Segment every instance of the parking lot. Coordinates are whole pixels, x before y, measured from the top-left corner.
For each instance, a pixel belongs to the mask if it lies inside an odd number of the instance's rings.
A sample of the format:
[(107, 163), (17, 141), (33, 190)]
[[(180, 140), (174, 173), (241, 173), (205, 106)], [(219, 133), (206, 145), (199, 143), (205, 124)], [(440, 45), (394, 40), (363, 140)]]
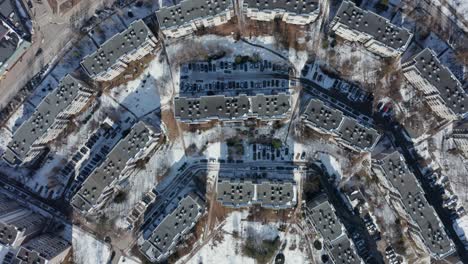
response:
[(242, 94), (253, 95), (261, 93), (269, 95), (288, 91), (289, 87), (289, 77), (290, 67), (286, 65), (272, 62), (266, 60), (254, 63), (253, 62), (237, 63), (225, 60), (213, 62), (192, 62), (181, 66), (180, 83), (180, 96), (191, 97), (197, 97), (205, 95), (222, 94), (228, 96), (232, 96)]
[(313, 64), (308, 64), (304, 66), (301, 73), (303, 77), (326, 89), (333, 90), (339, 93), (343, 96), (347, 98), (350, 102), (363, 103), (367, 102), (370, 98), (371, 94), (365, 91), (357, 85), (328, 74), (322, 70), (319, 63)]

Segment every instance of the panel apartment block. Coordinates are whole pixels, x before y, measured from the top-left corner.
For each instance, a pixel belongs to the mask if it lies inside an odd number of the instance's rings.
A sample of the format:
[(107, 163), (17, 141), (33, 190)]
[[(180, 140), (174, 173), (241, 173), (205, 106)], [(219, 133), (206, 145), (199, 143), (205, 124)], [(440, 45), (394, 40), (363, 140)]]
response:
[(398, 202), (397, 208), (403, 208), (404, 212), (400, 212), (410, 222), (409, 230), (419, 238), (427, 249), (431, 256), (437, 259), (441, 259), (451, 254), (455, 251), (454, 245), (452, 241), (445, 231), (444, 227), (435, 211), (425, 198), (424, 193), (415, 176), (408, 168), (402, 156), (398, 152), (394, 152), (381, 158), (377, 157), (373, 169), (376, 174), (386, 185), (389, 190), (393, 202)]
[(28, 239), (37, 234), (44, 228), (46, 220), (45, 218), (35, 213), (28, 209), (21, 206), (16, 202), (0, 194), (0, 216), (0, 244), (16, 247), (22, 244), (25, 239)]
[(150, 261), (155, 262), (163, 261), (176, 250), (177, 245), (184, 237), (192, 229), (203, 214), (205, 205), (202, 199), (194, 193), (190, 193), (180, 200), (175, 208), (173, 208), (168, 214), (162, 214), (156, 221), (154, 230), (152, 230), (148, 238), (143, 237), (145, 241), (140, 245), (140, 250)]
[(226, 23), (233, 17), (234, 12), (231, 0), (182, 0), (179, 4), (160, 8), (156, 13), (160, 28), (166, 38), (177, 38), (189, 35), (198, 29), (207, 28), (221, 25)]
[(86, 212), (103, 206), (112, 195), (114, 190), (115, 184), (124, 177), (127, 170), (135, 166), (136, 162), (145, 157), (157, 145), (160, 134), (151, 127), (140, 121), (132, 127), (128, 135), (117, 143), (107, 156), (105, 161), (91, 173), (91, 175), (85, 180), (77, 194), (72, 199), (72, 206), (76, 209), (82, 212)]
[(21, 264), (61, 264), (69, 252), (71, 248), (71, 244), (67, 241), (57, 236), (49, 234), (44, 234), (31, 240), (22, 246), (21, 247), (16, 256), (16, 263)]
[(218, 201), (225, 206), (236, 208), (248, 207), (254, 204), (259, 204), (261, 207), (273, 209), (282, 209), (291, 208), (295, 206), (297, 202), (296, 192), (297, 192), (295, 183), (291, 180), (269, 179), (254, 180), (254, 179), (223, 178), (221, 178), (218, 179), (216, 189)]
[(313, 225), (316, 230), (322, 237), (324, 241), (325, 247), (329, 253), (334, 263), (345, 263), (356, 264), (363, 263), (359, 256), (356, 253), (354, 245), (348, 236), (343, 225), (337, 216), (333, 207), (328, 201), (326, 195), (321, 195), (308, 203), (306, 207), (306, 213), (308, 221)]
[(249, 19), (261, 21), (273, 21), (276, 17), (289, 24), (304, 25), (315, 22), (320, 12), (318, 0), (245, 0), (243, 5), (244, 13)]
[(427, 103), (434, 112), (443, 118), (451, 120), (457, 119), (464, 115), (468, 112), (468, 102), (467, 95), (463, 89), (461, 84), (451, 71), (438, 60), (436, 55), (433, 50), (427, 48), (422, 51), (403, 64), (403, 73), (407, 80), (417, 89), (422, 92)]
[(331, 29), (339, 36), (349, 41), (361, 43), (370, 51), (375, 53), (383, 57), (393, 57), (401, 55), (407, 48), (410, 42), (412, 35), (407, 29), (397, 26), (391, 23), (385, 18), (378, 15), (370, 11), (364, 10), (356, 6), (353, 2), (344, 0), (341, 5), (331, 24)]
[(290, 111), (290, 95), (282, 93), (277, 95), (265, 95), (261, 94), (253, 96), (241, 95), (233, 97), (227, 97), (222, 95), (214, 96), (203, 96), (199, 98), (193, 98), (179, 97), (174, 99), (175, 109), (175, 118), (182, 122), (195, 124), (207, 122), (212, 120), (223, 121), (241, 121), (251, 118), (255, 118), (261, 120), (275, 120), (285, 118)]
[(156, 47), (157, 40), (151, 31), (142, 20), (137, 20), (130, 24), (130, 26), (124, 31), (115, 35), (101, 45), (99, 49), (93, 53), (87, 56), (82, 60), (81, 65), (88, 75), (93, 79), (97, 81), (111, 81), (127, 69), (128, 63), (139, 60), (152, 52)]
[(73, 116), (77, 114), (84, 109), (94, 92), (84, 83), (76, 79), (69, 74), (61, 80), (56, 88), (42, 100), (30, 118), (26, 121), (14, 132), (13, 137), (3, 157), (9, 164), (18, 164), (31, 162), (41, 154), (49, 142), (57, 138), (67, 126)]
[(322, 101), (318, 99), (311, 99), (301, 116), (303, 121), (306, 126), (320, 133), (325, 134), (333, 135), (337, 141), (347, 148), (357, 151), (371, 151), (379, 140), (380, 134), (374, 129), (364, 124), (358, 122), (357, 120), (344, 115), (340, 110), (333, 108), (327, 105)]

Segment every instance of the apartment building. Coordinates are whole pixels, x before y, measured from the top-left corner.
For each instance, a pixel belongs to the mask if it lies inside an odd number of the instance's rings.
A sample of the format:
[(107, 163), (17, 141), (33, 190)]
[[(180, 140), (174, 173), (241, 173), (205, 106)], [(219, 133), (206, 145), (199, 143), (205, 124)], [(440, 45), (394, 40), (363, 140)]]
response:
[(16, 256), (14, 263), (23, 264), (59, 264), (63, 263), (64, 259), (68, 254), (71, 248), (71, 244), (67, 241), (59, 237), (48, 234), (44, 234), (31, 240), (22, 246), (19, 250)]
[(359, 122), (355, 119), (344, 115), (340, 110), (331, 107), (327, 105), (322, 101), (318, 99), (311, 99), (301, 116), (302, 120), (306, 126), (320, 133), (332, 135), (339, 143), (348, 148), (355, 151), (371, 151), (377, 143), (381, 135), (374, 129), (364, 124)]
[(260, 21), (273, 21), (276, 17), (289, 24), (304, 25), (315, 22), (320, 12), (319, 5), (319, 1), (315, 0), (245, 0), (243, 6), (244, 15), (250, 19)]
[(155, 48), (158, 41), (152, 32), (142, 20), (138, 20), (131, 23), (128, 28), (124, 31), (115, 35), (100, 46), (98, 50), (84, 58), (81, 62), (81, 66), (92, 79), (96, 81), (111, 81), (122, 73), (127, 69), (129, 63), (139, 60), (154, 51)]
[(290, 95), (283, 93), (276, 95), (267, 95), (259, 94), (254, 96), (240, 95), (239, 96), (227, 97), (223, 95), (209, 96), (204, 96), (197, 98), (178, 97), (174, 99), (175, 111), (175, 115), (176, 119), (182, 122), (193, 124), (205, 123), (214, 120), (228, 122), (232, 121), (235, 122), (246, 120), (252, 118), (263, 120), (275, 120), (285, 118), (290, 112)]
[(0, 244), (1, 244), (13, 247), (18, 247), (26, 240), (41, 232), (45, 225), (46, 219), (28, 209), (21, 206), (16, 202), (0, 194)]
[(252, 205), (257, 204), (264, 208), (275, 209), (282, 209), (291, 208), (297, 204), (297, 188), (295, 184), (292, 180), (271, 179), (263, 179), (259, 180), (251, 179), (227, 178), (219, 177), (216, 188), (217, 196), (217, 201), (224, 205), (224, 206), (236, 208), (248, 207)]
[(361, 43), (368, 50), (382, 57), (395, 57), (400, 55), (406, 50), (409, 45), (412, 35), (407, 29), (395, 25), (391, 23), (387, 19), (367, 10), (364, 10), (356, 6), (354, 2), (346, 0), (342, 2), (338, 11), (330, 25), (331, 30), (339, 36), (349, 41)]
[(147, 258), (152, 262), (158, 262), (163, 261), (169, 257), (175, 250), (179, 242), (183, 240), (184, 236), (187, 235), (204, 213), (204, 209), (205, 205), (200, 196), (194, 193), (190, 193), (184, 197), (173, 207), (169, 208), (155, 220), (153, 226), (156, 227), (152, 230), (145, 230), (143, 237), (144, 242), (139, 245), (139, 249), (143, 254)]
[(162, 32), (166, 38), (178, 38), (189, 35), (197, 30), (221, 25), (227, 23), (234, 15), (234, 11), (232, 3), (230, 0), (182, 0), (179, 4), (160, 8), (156, 13), (157, 19)]
[(79, 190), (73, 197), (71, 203), (75, 209), (83, 213), (90, 212), (100, 208), (105, 205), (114, 194), (116, 184), (126, 178), (130, 169), (136, 166), (137, 161), (147, 157), (154, 148), (159, 144), (160, 132), (156, 130), (142, 121), (140, 121), (132, 127), (128, 135), (117, 143), (109, 153), (104, 162), (92, 172), (84, 182)]
[(328, 251), (333, 263), (341, 263), (358, 264), (363, 262), (356, 252), (355, 247), (351, 240), (348, 236), (344, 227), (337, 215), (334, 208), (327, 200), (327, 196), (323, 194), (306, 204), (306, 221), (311, 224), (322, 237), (323, 238), (324, 248)]
[(134, 207), (130, 213), (126, 218), (126, 220), (131, 228), (133, 228), (139, 223), (148, 207), (149, 206), (154, 202), (156, 198), (156, 194), (154, 192), (150, 191), (150, 192), (145, 193), (141, 201), (138, 202)]
[(443, 225), (435, 211), (425, 198), (424, 192), (414, 174), (409, 170), (404, 159), (398, 151), (391, 153), (383, 153), (376, 155), (372, 168), (374, 173), (384, 185), (389, 192), (389, 196), (387, 197), (398, 213), (408, 221), (409, 225), (408, 229), (418, 243), (429, 252), (432, 257), (436, 259), (442, 259), (452, 254), (455, 250), (454, 244), (446, 232)]
[(93, 95), (94, 91), (84, 83), (76, 79), (70, 75), (66, 75), (59, 83), (56, 88), (41, 101), (30, 118), (21, 125), (14, 133), (12, 139), (9, 143), (3, 157), (10, 165), (25, 164), (35, 161), (38, 156), (47, 148), (47, 144), (58, 137), (68, 125), (72, 118), (83, 110), (90, 100)]
[(465, 157), (468, 157), (468, 122), (465, 121), (456, 125), (455, 126), (452, 131), (452, 138), (457, 148), (462, 152)]
[(460, 82), (452, 73), (449, 68), (442, 64), (438, 59), (433, 50), (427, 48), (422, 51), (411, 58), (402, 65), (402, 70), (405, 77), (415, 88), (423, 93), (424, 98), (431, 109), (438, 115), (443, 118), (450, 120), (455, 120), (465, 115), (468, 111), (468, 101), (466, 92), (464, 91)]

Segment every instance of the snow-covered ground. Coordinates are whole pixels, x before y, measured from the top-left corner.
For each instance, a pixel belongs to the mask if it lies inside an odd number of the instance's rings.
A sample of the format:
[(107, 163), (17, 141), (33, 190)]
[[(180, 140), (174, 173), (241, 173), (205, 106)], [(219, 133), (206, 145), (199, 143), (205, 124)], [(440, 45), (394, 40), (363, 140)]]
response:
[(99, 45), (101, 45), (115, 35), (123, 31), (127, 28), (127, 26), (123, 24), (123, 22), (117, 14), (115, 14), (103, 21), (98, 25), (95, 27), (88, 33), (93, 40)]
[(321, 163), (325, 168), (325, 169), (330, 177), (334, 177), (335, 185), (338, 185), (340, 182), (342, 177), (342, 173), (341, 166), (337, 159), (329, 154), (323, 153), (319, 153), (318, 157)]
[(111, 254), (109, 246), (98, 240), (92, 235), (84, 231), (78, 227), (73, 226), (72, 231), (72, 235), (73, 257), (74, 263), (79, 264), (88, 264), (92, 263), (101, 264), (107, 263), (109, 259)]
[[(253, 55), (254, 53), (258, 53), (262, 60), (264, 59), (272, 61), (276, 61), (281, 60), (281, 57), (267, 50), (250, 45), (242, 41), (237, 41), (231, 37), (223, 37), (215, 35), (203, 35), (205, 36), (196, 37), (171, 44), (167, 49), (168, 55), (172, 63), (182, 63), (195, 60), (200, 60), (206, 58), (206, 55), (222, 51), (226, 52), (226, 58), (229, 58), (233, 60), (236, 55)], [(261, 37), (257, 38), (248, 39), (249, 42), (267, 47), (272, 49), (287, 57), (290, 53), (286, 50), (276, 50), (274, 47), (274, 40), (270, 37)]]
[(136, 117), (141, 117), (159, 108), (161, 104), (160, 91), (168, 88), (168, 82), (170, 82), (170, 73), (169, 68), (165, 60), (161, 56), (161, 52), (158, 52), (157, 56), (151, 62), (142, 74), (138, 78), (111, 90), (111, 95), (117, 101), (132, 112)]
[(265, 224), (258, 222), (247, 221), (248, 211), (233, 211), (226, 219), (218, 234), (212, 238), (197, 252), (190, 259), (182, 258), (176, 263), (188, 263), (192, 264), (205, 263), (217, 263), (238, 264), (236, 263), (254, 264), (258, 262), (242, 253), (246, 237), (253, 236), (261, 240), (272, 240), (279, 238), (282, 243), (285, 247), (282, 252), (285, 257), (285, 263), (297, 264), (298, 263), (307, 263), (310, 261), (307, 254), (303, 236), (296, 232), (299, 230), (293, 227), (294, 233), (291, 231), (287, 234), (279, 230), (280, 222), (272, 222)]
[[(430, 4), (437, 6), (442, 12), (443, 13), (454, 21), (456, 21), (456, 23), (463, 31), (468, 32), (468, 28), (466, 24), (468, 20), (468, 2), (465, 0), (433, 0)], [(449, 4), (451, 8), (448, 8), (450, 7), (445, 4)], [(458, 18), (461, 16), (462, 20)], [(456, 14), (452, 13), (456, 11)]]
[(73, 73), (80, 65), (81, 60), (86, 56), (97, 50), (97, 47), (89, 36), (85, 36), (79, 40), (79, 42), (74, 45), (72, 49), (67, 52), (63, 58), (62, 58), (51, 72), (52, 75), (58, 80), (62, 79), (66, 74)]

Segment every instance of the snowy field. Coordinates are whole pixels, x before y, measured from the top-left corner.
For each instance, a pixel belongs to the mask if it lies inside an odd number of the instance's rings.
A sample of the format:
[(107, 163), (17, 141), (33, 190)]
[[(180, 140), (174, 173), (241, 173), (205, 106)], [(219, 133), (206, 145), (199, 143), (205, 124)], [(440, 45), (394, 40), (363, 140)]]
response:
[(64, 57), (60, 60), (55, 68), (50, 73), (58, 80), (62, 79), (66, 74), (73, 73), (80, 65), (81, 60), (86, 56), (97, 50), (97, 47), (89, 36), (84, 36), (79, 42), (74, 45), (72, 49), (67, 52)]
[(161, 56), (160, 51), (158, 54), (145, 70), (138, 78), (111, 90), (111, 96), (117, 101), (132, 112), (136, 117), (141, 117), (161, 107), (160, 91), (163, 89), (167, 89), (171, 88), (170, 83), (170, 72), (166, 62)]
[(235, 264), (239, 263), (248, 264), (256, 264), (256, 260), (245, 255), (242, 251), (243, 245), (247, 237), (252, 235), (261, 240), (272, 240), (279, 238), (285, 247), (282, 252), (285, 257), (285, 263), (291, 264), (306, 263), (310, 261), (304, 246), (304, 238), (298, 233), (295, 227), (293, 232), (286, 234), (278, 229), (281, 223), (273, 222), (266, 224), (255, 222), (247, 221), (248, 211), (235, 211), (228, 216), (220, 230), (219, 235), (212, 238), (197, 252), (189, 259), (182, 258), (176, 263), (187, 263), (191, 264), (208, 263), (218, 263)]
[(109, 259), (111, 254), (109, 246), (98, 240), (95, 237), (79, 228), (74, 226), (72, 230), (73, 259), (75, 264), (88, 264), (92, 263), (101, 264), (107, 263)]
[(91, 38), (97, 43), (95, 44), (101, 45), (115, 35), (127, 29), (127, 26), (125, 26), (119, 16), (115, 14), (115, 15), (112, 16), (108, 18), (95, 27), (88, 33)]

